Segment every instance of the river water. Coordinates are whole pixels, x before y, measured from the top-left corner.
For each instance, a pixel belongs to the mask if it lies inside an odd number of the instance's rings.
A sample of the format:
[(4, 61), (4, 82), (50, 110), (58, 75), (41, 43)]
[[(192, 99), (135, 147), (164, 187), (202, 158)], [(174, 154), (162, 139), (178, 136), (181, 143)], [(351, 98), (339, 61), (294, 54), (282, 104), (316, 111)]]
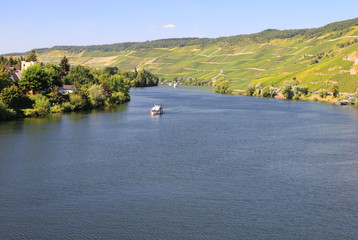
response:
[[(36, 118), (0, 123), (0, 239), (358, 239), (358, 112), (355, 108), (316, 103), (221, 95), (197, 88), (183, 87), (177, 88), (153, 87), (142, 89), (131, 89), (131, 102), (110, 110), (54, 115), (47, 118)], [(165, 113), (158, 117), (149, 117), (149, 110), (154, 103), (162, 103)]]

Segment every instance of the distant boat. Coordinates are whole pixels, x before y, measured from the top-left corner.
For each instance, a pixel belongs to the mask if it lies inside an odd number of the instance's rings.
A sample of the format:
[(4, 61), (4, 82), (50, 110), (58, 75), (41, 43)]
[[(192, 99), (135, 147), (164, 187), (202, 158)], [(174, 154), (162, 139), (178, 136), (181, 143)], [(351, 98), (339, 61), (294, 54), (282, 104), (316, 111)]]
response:
[(336, 101), (335, 104), (338, 105), (348, 105), (348, 100), (344, 100), (340, 101)]
[(153, 104), (155, 105), (151, 108), (150, 113), (151, 116), (156, 115), (164, 114), (163, 113), (163, 108), (161, 104)]
[(178, 83), (174, 83), (173, 86), (175, 89), (177, 87)]

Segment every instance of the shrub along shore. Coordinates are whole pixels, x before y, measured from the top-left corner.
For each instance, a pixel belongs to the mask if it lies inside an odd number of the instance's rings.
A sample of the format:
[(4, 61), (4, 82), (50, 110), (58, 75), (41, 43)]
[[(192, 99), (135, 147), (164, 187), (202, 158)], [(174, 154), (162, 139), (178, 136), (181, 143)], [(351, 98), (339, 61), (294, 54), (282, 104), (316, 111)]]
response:
[(255, 85), (249, 84), (245, 90), (235, 90), (233, 91), (229, 90), (229, 93), (240, 95), (273, 98), (277, 98), (293, 100), (311, 101), (327, 103), (331, 103), (332, 104), (343, 101), (346, 101), (352, 105), (358, 106), (358, 102), (356, 100), (356, 96), (358, 96), (358, 89), (353, 93), (340, 93), (337, 85), (333, 84), (327, 89), (320, 89), (314, 92), (310, 92), (308, 88), (302, 85), (301, 86), (295, 77), (291, 80), (285, 81), (281, 88), (277, 88), (270, 86), (265, 86), (260, 82)]

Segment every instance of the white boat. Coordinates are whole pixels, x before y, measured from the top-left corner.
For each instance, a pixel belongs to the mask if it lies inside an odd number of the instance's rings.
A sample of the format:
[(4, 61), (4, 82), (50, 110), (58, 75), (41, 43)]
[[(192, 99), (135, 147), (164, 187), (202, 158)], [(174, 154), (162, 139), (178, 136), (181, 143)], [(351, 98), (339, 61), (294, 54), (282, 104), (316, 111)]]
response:
[(150, 115), (158, 115), (163, 114), (163, 108), (161, 104), (154, 104), (154, 106), (152, 107), (150, 111)]
[(175, 82), (173, 85), (174, 88), (176, 88), (178, 84), (178, 83)]

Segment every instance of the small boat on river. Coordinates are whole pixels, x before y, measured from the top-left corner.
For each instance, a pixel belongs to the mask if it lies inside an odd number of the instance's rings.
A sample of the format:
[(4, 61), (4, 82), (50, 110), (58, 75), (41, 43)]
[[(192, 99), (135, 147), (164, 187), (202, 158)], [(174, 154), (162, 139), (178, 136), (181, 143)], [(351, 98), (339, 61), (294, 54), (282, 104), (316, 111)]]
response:
[(348, 100), (344, 100), (340, 101), (336, 101), (335, 104), (338, 105), (348, 105)]
[(161, 104), (153, 104), (155, 105), (151, 108), (150, 113), (151, 116), (155, 115), (159, 115), (163, 114), (163, 108)]

